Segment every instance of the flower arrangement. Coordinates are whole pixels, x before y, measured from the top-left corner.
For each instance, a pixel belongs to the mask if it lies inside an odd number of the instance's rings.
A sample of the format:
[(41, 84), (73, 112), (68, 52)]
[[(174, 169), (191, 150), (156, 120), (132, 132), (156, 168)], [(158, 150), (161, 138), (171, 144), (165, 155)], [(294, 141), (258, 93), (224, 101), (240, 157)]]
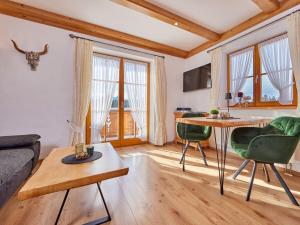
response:
[(239, 102), (240, 107), (242, 103), (242, 101), (244, 94), (243, 92), (238, 92), (237, 94)]
[(237, 96), (240, 98), (242, 98), (244, 94), (242, 93), (244, 92), (238, 92)]

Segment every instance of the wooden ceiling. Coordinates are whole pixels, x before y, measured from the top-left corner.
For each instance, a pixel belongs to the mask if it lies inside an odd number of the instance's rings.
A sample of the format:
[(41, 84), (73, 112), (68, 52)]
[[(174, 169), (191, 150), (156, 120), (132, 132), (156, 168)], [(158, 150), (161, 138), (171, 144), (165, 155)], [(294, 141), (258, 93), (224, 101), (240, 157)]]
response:
[(155, 5), (150, 3), (151, 2), (136, 0), (112, 0), (112, 1), (127, 7), (133, 9), (150, 16), (154, 18), (178, 27), (198, 35), (206, 38), (209, 40), (218, 40), (221, 36), (217, 33), (200, 25), (188, 20), (173, 13)]
[(278, 0), (251, 0), (256, 4), (257, 4), (260, 9), (264, 12), (269, 13), (276, 10), (280, 7), (280, 4)]
[(158, 52), (184, 58), (190, 57), (242, 32), (295, 6), (300, 4), (300, 0), (285, 0), (281, 1), (275, 0), (249, 0), (256, 4), (260, 8), (262, 12), (243, 22), (231, 29), (221, 34), (209, 29), (202, 25), (194, 22), (147, 1), (143, 0), (110, 0), (112, 1), (156, 19), (175, 26), (179, 28), (190, 32), (206, 39), (206, 42), (188, 51), (173, 47), (129, 34), (80, 20), (33, 7), (12, 1), (0, 1), (0, 13), (28, 20), (61, 28), (97, 37), (119, 42), (130, 45)]

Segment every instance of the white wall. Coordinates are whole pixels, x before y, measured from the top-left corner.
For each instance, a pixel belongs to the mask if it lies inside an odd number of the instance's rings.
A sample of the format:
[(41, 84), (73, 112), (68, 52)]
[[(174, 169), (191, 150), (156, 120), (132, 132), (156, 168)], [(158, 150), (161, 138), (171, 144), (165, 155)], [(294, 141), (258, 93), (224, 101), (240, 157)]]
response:
[(175, 132), (175, 121), (174, 114), (173, 114), (176, 110), (177, 107), (181, 105), (184, 101), (185, 100), (181, 98), (182, 96), (182, 79), (183, 73), (184, 59), (182, 59), (174, 57), (167, 57), (165, 61), (167, 78), (167, 111), (166, 118), (168, 142), (170, 142), (174, 140)]
[[(0, 15), (0, 99), (1, 106), (0, 115), (0, 135), (8, 135), (34, 133), (42, 135), (42, 157), (52, 148), (58, 146), (63, 146), (68, 145), (69, 131), (66, 125), (66, 120), (71, 118), (72, 104), (73, 66), (74, 45), (68, 36), (66, 31), (2, 15)], [(24, 54), (17, 52), (13, 47), (10, 39), (14, 39), (21, 48), (27, 50), (41, 51), (47, 42), (49, 45), (49, 54), (41, 56), (39, 65), (36, 72), (31, 71)]]
[[(3, 15), (0, 15), (0, 102), (1, 106), (0, 113), (0, 135), (12, 135), (19, 134), (36, 133), (41, 135), (42, 149), (41, 156), (44, 157), (53, 147), (69, 145), (69, 129), (66, 123), (66, 119), (71, 119), (72, 114), (72, 110), (74, 54), (74, 41), (68, 36), (70, 31), (56, 28), (40, 24)], [(174, 57), (166, 56), (166, 68), (168, 85), (167, 108), (168, 115), (167, 122), (168, 140), (171, 141), (174, 136), (173, 112), (177, 105), (177, 101), (180, 94), (177, 90), (181, 85), (180, 81), (182, 73), (184, 60)], [(41, 56), (39, 65), (36, 72), (31, 71), (24, 55), (16, 51), (13, 47), (9, 39), (14, 39), (21, 49), (38, 51), (42, 50), (45, 43), (49, 43), (49, 54)]]

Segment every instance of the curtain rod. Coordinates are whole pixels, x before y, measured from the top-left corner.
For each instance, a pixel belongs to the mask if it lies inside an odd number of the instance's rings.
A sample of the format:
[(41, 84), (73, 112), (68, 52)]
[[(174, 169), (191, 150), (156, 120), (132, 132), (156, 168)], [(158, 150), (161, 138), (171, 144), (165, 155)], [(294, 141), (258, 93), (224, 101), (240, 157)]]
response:
[(128, 50), (141, 53), (145, 54), (159, 57), (164, 58), (165, 58), (165, 56), (157, 55), (141, 51), (133, 49), (120, 46), (107, 43), (99, 41), (93, 40), (88, 38), (77, 36), (73, 34), (69, 34), (69, 37), (72, 38), (77, 38), (86, 40), (91, 41), (95, 43), (103, 44), (106, 45), (119, 48), (126, 50)]
[(207, 53), (209, 53), (214, 50), (220, 47), (224, 47), (223, 46), (233, 42), (250, 34), (255, 32), (259, 30), (275, 23), (281, 20), (282, 20), (292, 14), (296, 12), (300, 11), (299, 9), (297, 10), (296, 10), (286, 15), (271, 22), (255, 29), (249, 32), (244, 34), (229, 41), (224, 43), (223, 44), (211, 49), (207, 50)]

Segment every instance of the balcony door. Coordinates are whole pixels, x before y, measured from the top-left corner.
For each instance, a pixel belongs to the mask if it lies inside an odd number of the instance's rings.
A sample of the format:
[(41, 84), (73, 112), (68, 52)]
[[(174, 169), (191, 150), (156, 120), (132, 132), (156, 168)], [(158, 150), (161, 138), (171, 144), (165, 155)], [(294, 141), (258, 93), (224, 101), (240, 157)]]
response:
[(114, 147), (145, 143), (148, 141), (149, 125), (149, 75), (150, 67), (149, 63), (95, 53), (94, 52), (93, 63), (93, 72), (91, 96), (91, 102), (86, 121), (86, 143), (92, 143), (111, 142)]

